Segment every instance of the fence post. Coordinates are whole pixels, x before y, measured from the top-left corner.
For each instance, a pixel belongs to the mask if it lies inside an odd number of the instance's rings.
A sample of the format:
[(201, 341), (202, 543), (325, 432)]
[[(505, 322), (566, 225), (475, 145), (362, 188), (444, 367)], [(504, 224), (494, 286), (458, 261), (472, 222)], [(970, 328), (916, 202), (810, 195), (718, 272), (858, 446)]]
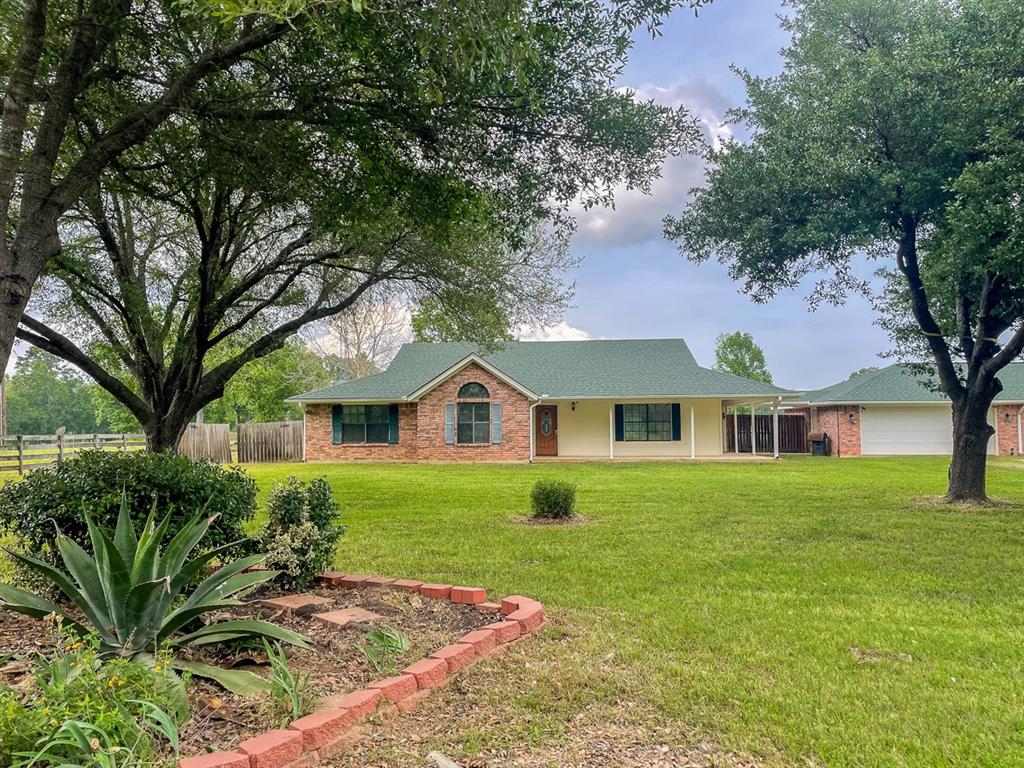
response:
[(93, 445), (94, 449), (99, 450), (100, 446), (99, 434), (95, 433), (94, 432), (93, 439)]
[(23, 441), (24, 439), (22, 435), (17, 435), (16, 437), (18, 452), (18, 469), (19, 475), (24, 475), (24, 450)]
[(126, 433), (122, 433), (121, 438), (122, 436), (122, 448), (123, 452), (127, 452), (128, 448), (127, 443), (127, 437)]
[(58, 461), (63, 461), (64, 457), (64, 435), (63, 430), (59, 429), (56, 434), (57, 441)]

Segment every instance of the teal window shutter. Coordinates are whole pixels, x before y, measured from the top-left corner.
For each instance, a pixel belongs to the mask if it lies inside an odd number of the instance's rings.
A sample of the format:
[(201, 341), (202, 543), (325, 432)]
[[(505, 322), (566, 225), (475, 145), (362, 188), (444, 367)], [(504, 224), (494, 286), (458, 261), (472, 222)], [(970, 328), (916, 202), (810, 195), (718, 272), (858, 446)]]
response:
[(332, 405), (332, 442), (335, 444), (342, 444), (342, 417), (343, 405)]
[(681, 407), (679, 403), (672, 403), (671, 405), (672, 441), (681, 441)]
[(615, 441), (620, 442), (624, 440), (624, 406), (621, 404), (615, 404), (614, 409), (615, 433)]
[(450, 445), (455, 444), (455, 423), (456, 407), (454, 403), (449, 403), (445, 405), (445, 415), (444, 436), (445, 444)]
[(389, 405), (389, 443), (394, 444), (399, 443), (399, 406), (396, 402)]
[(491, 425), (491, 444), (497, 444), (501, 443), (502, 437), (502, 405), (498, 403), (491, 403), (490, 407)]

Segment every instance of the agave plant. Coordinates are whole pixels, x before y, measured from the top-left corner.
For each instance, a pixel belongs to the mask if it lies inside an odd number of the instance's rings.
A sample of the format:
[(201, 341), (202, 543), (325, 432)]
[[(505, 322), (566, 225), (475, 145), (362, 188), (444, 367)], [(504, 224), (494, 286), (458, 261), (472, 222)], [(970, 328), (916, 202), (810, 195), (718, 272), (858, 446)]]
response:
[[(81, 634), (95, 632), (99, 639), (99, 653), (137, 659), (150, 659), (159, 647), (175, 649), (232, 640), (270, 638), (309, 648), (304, 636), (262, 620), (240, 619), (217, 621), (194, 628), (205, 614), (243, 604), (237, 597), (277, 575), (277, 571), (250, 570), (265, 558), (258, 553), (223, 566), (198, 583), (190, 593), (185, 593), (215, 557), (239, 543), (232, 542), (190, 558), (216, 516), (197, 515), (175, 534), (161, 553), (160, 543), (166, 535), (171, 515), (155, 524), (155, 505), (137, 538), (126, 503), (122, 504), (112, 538), (85, 515), (94, 556), (66, 536), (58, 534), (56, 545), (67, 572), (30, 556), (10, 551), (9, 555), (44, 577), (65, 595), (68, 601), (84, 616), (84, 621), (61, 605), (26, 590), (0, 583), (0, 608), (39, 618), (56, 615), (65, 627)], [(230, 690), (244, 692), (267, 687), (263, 678), (242, 670), (225, 670), (177, 658), (174, 666), (217, 681)]]

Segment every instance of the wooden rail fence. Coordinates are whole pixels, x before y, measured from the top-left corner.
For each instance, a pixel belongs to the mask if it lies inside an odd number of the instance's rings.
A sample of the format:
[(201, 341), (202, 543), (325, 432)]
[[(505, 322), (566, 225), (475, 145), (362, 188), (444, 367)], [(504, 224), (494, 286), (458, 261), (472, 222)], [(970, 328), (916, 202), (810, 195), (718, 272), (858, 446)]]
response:
[[(230, 463), (234, 460), (243, 463), (302, 461), (303, 455), (303, 423), (299, 421), (244, 423), (238, 426), (237, 439), (226, 424), (189, 424), (178, 445), (179, 452), (195, 459), (204, 459), (221, 463)], [(50, 435), (0, 435), (0, 472), (16, 472), (21, 475), (27, 471), (46, 467), (86, 449), (117, 451), (145, 450), (146, 436), (139, 434), (117, 433), (69, 434), (60, 430)]]
[(87, 449), (125, 451), (145, 449), (146, 441), (144, 435), (121, 433), (67, 434), (59, 430), (56, 434), (42, 435), (0, 435), (0, 471), (16, 471), (21, 474), (28, 470), (49, 466), (66, 457)]

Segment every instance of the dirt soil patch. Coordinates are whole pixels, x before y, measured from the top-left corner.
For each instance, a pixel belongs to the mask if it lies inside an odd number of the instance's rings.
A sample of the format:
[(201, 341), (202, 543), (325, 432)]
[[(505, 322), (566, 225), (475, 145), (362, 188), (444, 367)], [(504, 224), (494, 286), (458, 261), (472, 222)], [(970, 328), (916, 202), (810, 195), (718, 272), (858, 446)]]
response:
[[(493, 614), (479, 612), (470, 606), (453, 604), (446, 600), (427, 599), (416, 594), (380, 588), (352, 590), (313, 589), (308, 592), (329, 599), (330, 603), (293, 614), (260, 605), (260, 599), (280, 595), (281, 591), (267, 591), (257, 594), (244, 606), (219, 614), (215, 618), (262, 618), (302, 633), (314, 644), (311, 650), (287, 647), (289, 668), (296, 674), (309, 675), (311, 699), (318, 703), (340, 696), (388, 676), (454, 641), (468, 632), (494, 621)], [(193, 718), (181, 728), (182, 755), (233, 749), (240, 741), (280, 726), (271, 715), (269, 697), (265, 694), (243, 697), (229, 693), (213, 683), (194, 677), (189, 687)], [(14, 684), (29, 671), (31, 657), (38, 653), (47, 654), (55, 645), (56, 635), (33, 619), (0, 611), (0, 682)], [(200, 647), (185, 654), (188, 658), (222, 667), (246, 669), (264, 675), (270, 671), (262, 644), (245, 647), (220, 644)], [(363, 651), (368, 631), (385, 628), (398, 630), (409, 640), (410, 648), (378, 670)], [(357, 607), (382, 617), (370, 623), (351, 622), (342, 627), (330, 626), (314, 618), (312, 614)]]

